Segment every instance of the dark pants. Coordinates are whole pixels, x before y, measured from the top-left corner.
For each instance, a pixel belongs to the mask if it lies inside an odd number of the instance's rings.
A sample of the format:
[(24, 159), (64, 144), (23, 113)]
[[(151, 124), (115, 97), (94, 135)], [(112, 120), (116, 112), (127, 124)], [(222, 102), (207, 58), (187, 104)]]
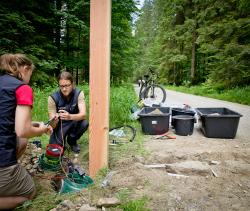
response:
[[(61, 125), (61, 121), (59, 121), (57, 126), (53, 131), (52, 135), (50, 137), (50, 144), (58, 144), (62, 146), (64, 145), (65, 146), (66, 144), (66, 139), (68, 143), (71, 146), (76, 144), (78, 139), (79, 139), (88, 128), (88, 124), (89, 125), (87, 120), (83, 120), (81, 121), (63, 121), (62, 124), (62, 128)], [(64, 144), (63, 143), (64, 140)]]

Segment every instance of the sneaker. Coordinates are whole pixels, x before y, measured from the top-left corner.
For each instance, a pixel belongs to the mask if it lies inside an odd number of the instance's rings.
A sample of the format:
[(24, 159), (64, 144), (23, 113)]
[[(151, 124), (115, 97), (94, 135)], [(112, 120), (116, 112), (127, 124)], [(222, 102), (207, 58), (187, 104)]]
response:
[(75, 153), (80, 153), (80, 146), (77, 144), (71, 146), (71, 150)]

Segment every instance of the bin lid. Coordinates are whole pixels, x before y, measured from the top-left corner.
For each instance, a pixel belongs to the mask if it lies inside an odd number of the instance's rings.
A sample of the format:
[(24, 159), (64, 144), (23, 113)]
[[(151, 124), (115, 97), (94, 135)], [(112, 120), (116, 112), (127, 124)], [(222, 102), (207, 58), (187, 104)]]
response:
[(196, 112), (194, 110), (181, 108), (171, 108), (171, 110), (183, 112), (191, 114), (195, 114)]

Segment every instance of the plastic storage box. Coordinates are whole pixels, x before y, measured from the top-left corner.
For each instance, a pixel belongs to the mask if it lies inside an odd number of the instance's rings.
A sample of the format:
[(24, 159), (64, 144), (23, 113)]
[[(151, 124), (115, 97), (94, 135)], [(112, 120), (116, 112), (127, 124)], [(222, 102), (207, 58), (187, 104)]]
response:
[(206, 137), (211, 138), (220, 138), (231, 139), (235, 138), (237, 131), (240, 117), (242, 117), (242, 115), (237, 112), (231, 110), (227, 108), (221, 107), (219, 108), (196, 108), (197, 113), (199, 117), (199, 122), (201, 129)]
[(168, 131), (169, 129), (169, 123), (170, 111), (169, 107), (162, 107), (156, 108), (148, 107), (144, 107), (138, 115), (140, 118), (142, 129), (142, 130), (145, 134), (154, 135), (159, 135), (164, 133)]

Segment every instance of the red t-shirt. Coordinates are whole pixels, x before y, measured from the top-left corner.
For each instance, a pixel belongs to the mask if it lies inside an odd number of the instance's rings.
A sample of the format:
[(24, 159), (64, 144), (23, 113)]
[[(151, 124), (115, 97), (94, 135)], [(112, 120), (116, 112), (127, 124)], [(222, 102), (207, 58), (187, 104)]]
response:
[(23, 85), (21, 86), (16, 89), (16, 93), (17, 105), (26, 105), (33, 106), (33, 92), (30, 86), (26, 85)]

